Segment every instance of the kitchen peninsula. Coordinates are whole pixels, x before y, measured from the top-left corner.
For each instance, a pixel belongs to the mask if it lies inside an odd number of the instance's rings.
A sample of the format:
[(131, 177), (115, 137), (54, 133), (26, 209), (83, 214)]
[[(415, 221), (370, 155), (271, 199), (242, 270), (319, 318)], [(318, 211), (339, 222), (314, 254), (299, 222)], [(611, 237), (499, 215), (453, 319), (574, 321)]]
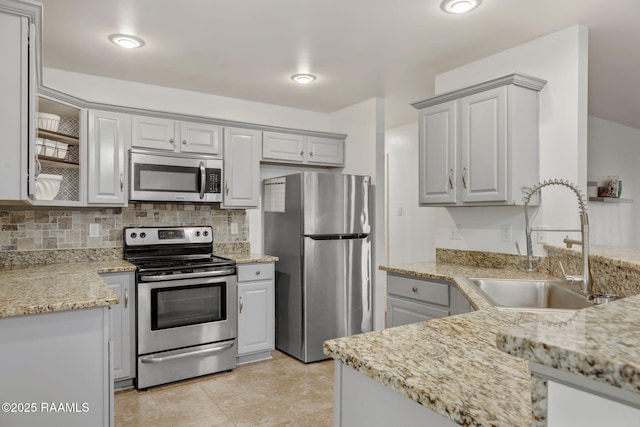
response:
[[(402, 326), (325, 342), (325, 353), (336, 360), (336, 425), (352, 425), (356, 420), (371, 425), (383, 425), (392, 422), (408, 425), (427, 420), (434, 425), (478, 425), (513, 426), (546, 425), (546, 388), (532, 401), (532, 381), (527, 358), (556, 370), (565, 370), (590, 377), (616, 387), (623, 387), (639, 398), (640, 342), (630, 338), (630, 333), (640, 327), (640, 296), (630, 297), (617, 302), (584, 310), (554, 314), (540, 312), (536, 313), (495, 308), (465, 279), (471, 277), (522, 278), (522, 271), (508, 266), (511, 260), (493, 256), (482, 267), (477, 253), (454, 254), (472, 265), (458, 265), (450, 263), (453, 254), (439, 250), (436, 262), (407, 264), (380, 268), (385, 271), (430, 279), (444, 280), (455, 285), (477, 311), (470, 313)], [(600, 361), (608, 370), (584, 371), (584, 360)], [(640, 267), (626, 259), (610, 258), (612, 264), (628, 263), (629, 276)], [(579, 316), (584, 316), (579, 337), (569, 325), (577, 324)], [(578, 339), (599, 344), (582, 347)], [(537, 278), (549, 277), (548, 273), (538, 273)], [(551, 351), (547, 348), (547, 342), (555, 344)], [(619, 317), (625, 315), (626, 321), (620, 324)], [(570, 335), (562, 337), (563, 328)], [(614, 376), (618, 383), (608, 381)], [(515, 330), (504, 332), (509, 326)]]

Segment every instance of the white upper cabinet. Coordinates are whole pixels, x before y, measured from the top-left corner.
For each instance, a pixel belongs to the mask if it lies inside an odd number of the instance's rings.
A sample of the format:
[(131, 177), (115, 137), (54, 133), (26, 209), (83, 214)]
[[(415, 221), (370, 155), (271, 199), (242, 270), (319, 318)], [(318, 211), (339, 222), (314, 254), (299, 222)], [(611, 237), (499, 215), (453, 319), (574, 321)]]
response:
[(180, 122), (180, 152), (208, 154), (222, 156), (221, 140), (220, 136), (221, 128), (218, 126), (200, 123), (188, 122)]
[(0, 125), (1, 132), (0, 141), (3, 159), (0, 163), (0, 180), (3, 184), (0, 188), (0, 200), (11, 200), (15, 201), (28, 200), (28, 181), (29, 173), (33, 174), (35, 163), (34, 142), (30, 140), (30, 131), (33, 127), (30, 118), (30, 110), (35, 108), (35, 98), (29, 88), (30, 82), (30, 68), (36, 68), (29, 62), (29, 38), (30, 26), (28, 18), (11, 13), (5, 12), (0, 6), (0, 57), (2, 61), (0, 68)]
[(226, 127), (224, 131), (224, 169), (223, 208), (258, 208), (260, 189), (260, 152), (262, 131)]
[(513, 205), (522, 203), (522, 187), (532, 185), (539, 181), (538, 98), (538, 93), (545, 85), (546, 81), (516, 73), (510, 75), (413, 104), (419, 111), (419, 202), (424, 205), (447, 206)]
[(126, 153), (130, 144), (131, 134), (131, 116), (126, 114), (92, 110), (88, 112), (88, 195), (87, 199), (89, 204), (105, 204), (126, 206), (128, 199), (126, 195), (127, 166)]
[(132, 123), (132, 147), (147, 148), (177, 152), (207, 154), (222, 157), (220, 136), (221, 132), (220, 126), (194, 122), (178, 121), (160, 118), (141, 116), (133, 116)]
[(263, 150), (262, 157), (266, 160), (272, 160), (296, 163), (302, 163), (305, 161), (306, 137), (301, 135), (271, 132), (263, 132)]
[(263, 132), (263, 138), (262, 159), (269, 162), (307, 164), (312, 165), (320, 165), (337, 167), (344, 166), (344, 140), (321, 137), (300, 135), (276, 132)]
[(344, 141), (327, 138), (309, 136), (307, 139), (307, 149), (308, 151), (307, 162), (313, 164), (344, 165)]

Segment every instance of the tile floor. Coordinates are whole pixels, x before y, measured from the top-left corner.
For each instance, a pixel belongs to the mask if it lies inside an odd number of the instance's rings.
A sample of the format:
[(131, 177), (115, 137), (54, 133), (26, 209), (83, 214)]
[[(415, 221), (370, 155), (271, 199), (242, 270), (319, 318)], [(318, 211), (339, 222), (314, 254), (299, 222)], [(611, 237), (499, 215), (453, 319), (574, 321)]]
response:
[(163, 386), (154, 387), (147, 391), (127, 390), (115, 393), (115, 427), (146, 426), (160, 427), (171, 426), (188, 427), (192, 426), (205, 427), (222, 426), (226, 427), (265, 426), (320, 427), (333, 425), (333, 385), (334, 369), (333, 360), (308, 364), (304, 364), (278, 351), (274, 351), (272, 360), (239, 366), (231, 372), (216, 374)]

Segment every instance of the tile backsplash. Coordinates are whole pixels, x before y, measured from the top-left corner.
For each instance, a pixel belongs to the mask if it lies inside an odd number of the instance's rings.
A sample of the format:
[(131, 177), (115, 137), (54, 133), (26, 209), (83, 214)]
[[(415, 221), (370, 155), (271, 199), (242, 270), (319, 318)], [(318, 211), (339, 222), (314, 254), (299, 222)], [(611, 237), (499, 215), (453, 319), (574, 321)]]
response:
[[(248, 219), (244, 210), (227, 211), (214, 208), (210, 205), (201, 204), (163, 204), (144, 203), (132, 205), (126, 208), (117, 208), (53, 210), (8, 210), (0, 211), (0, 251), (21, 251), (49, 249), (102, 248), (122, 247), (123, 228), (129, 226), (195, 226), (211, 225), (213, 229), (214, 242), (247, 242), (249, 234)], [(90, 224), (98, 224), (98, 236), (89, 236)], [(231, 234), (232, 223), (237, 223), (237, 234)]]

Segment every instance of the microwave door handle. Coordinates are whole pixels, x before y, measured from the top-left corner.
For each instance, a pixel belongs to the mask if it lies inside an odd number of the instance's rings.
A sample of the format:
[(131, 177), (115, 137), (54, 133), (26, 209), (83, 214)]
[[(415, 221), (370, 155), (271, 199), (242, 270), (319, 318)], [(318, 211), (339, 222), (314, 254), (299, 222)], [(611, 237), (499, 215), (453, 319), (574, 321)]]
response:
[(205, 167), (204, 162), (201, 161), (199, 166), (200, 172), (200, 199), (204, 199), (206, 183), (206, 171)]

